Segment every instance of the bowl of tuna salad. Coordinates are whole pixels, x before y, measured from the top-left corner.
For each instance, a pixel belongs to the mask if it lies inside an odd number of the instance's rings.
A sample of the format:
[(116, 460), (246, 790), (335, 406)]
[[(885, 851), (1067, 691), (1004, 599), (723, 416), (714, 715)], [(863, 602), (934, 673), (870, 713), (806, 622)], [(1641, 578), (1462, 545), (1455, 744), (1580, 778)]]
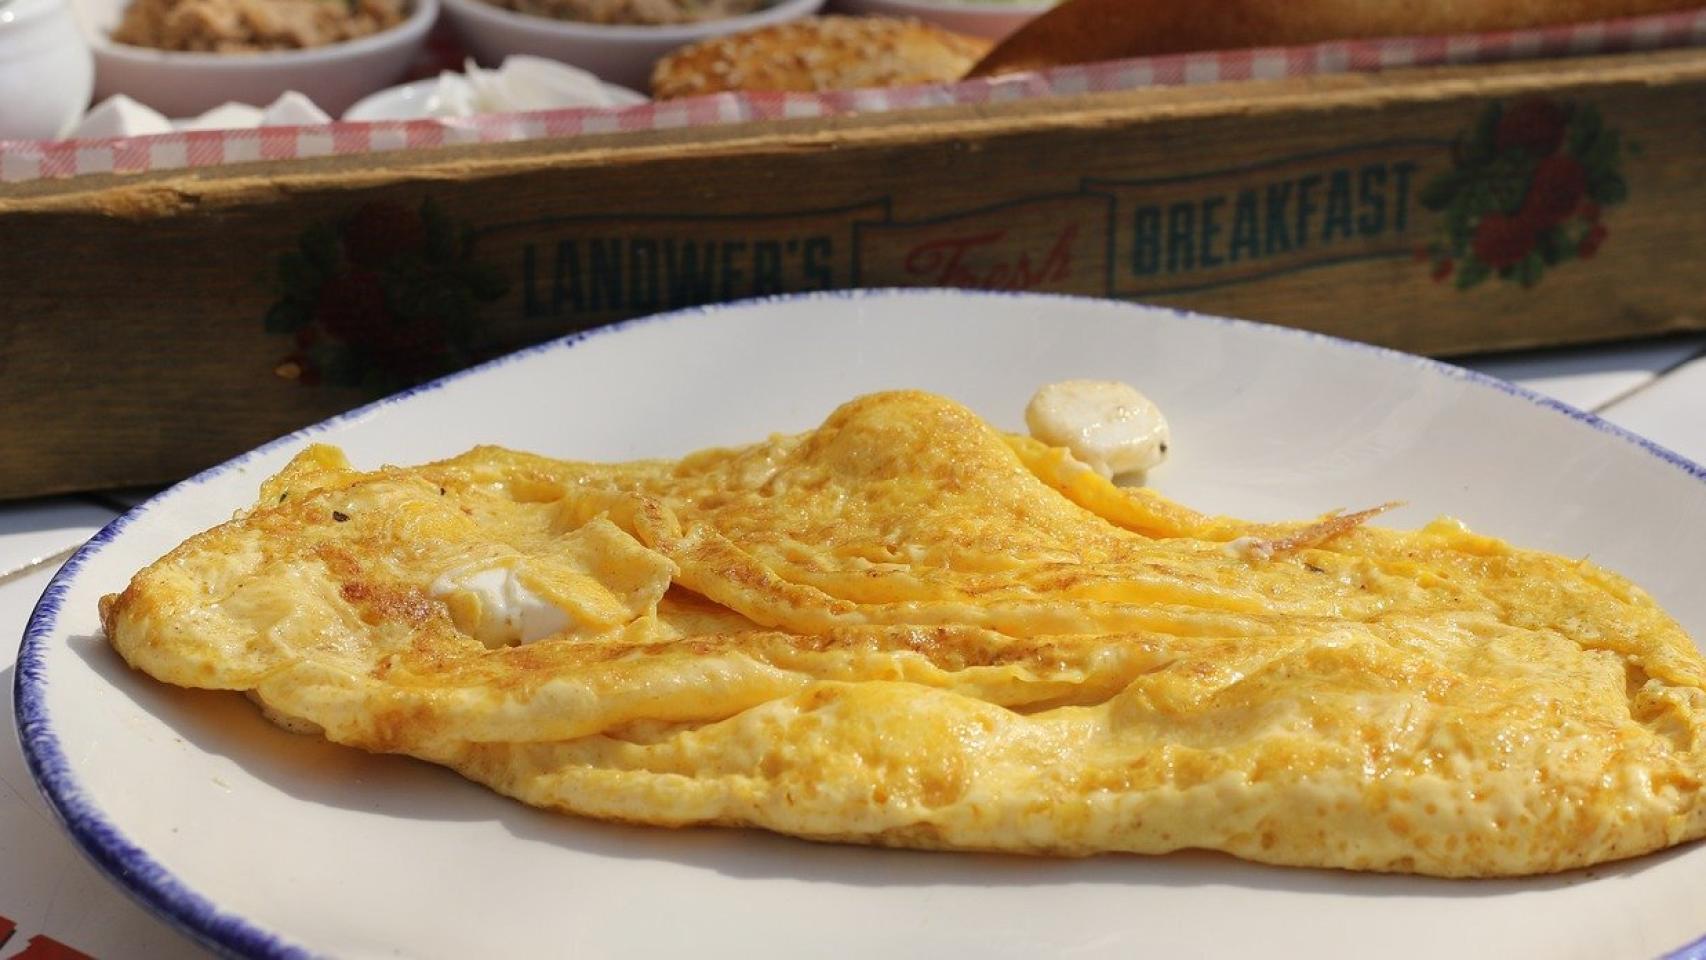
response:
[(443, 0), (446, 13), (471, 52), (484, 62), (496, 62), (513, 53), (553, 58), (586, 70), (611, 83), (640, 88), (647, 84), (653, 64), (669, 51), (700, 40), (808, 16), (820, 9), (825, 0)]
[(291, 89), (303, 94), (334, 116), (364, 96), (397, 82), (417, 55), (439, 11), (439, 0), (72, 0), (96, 60), (95, 100), (121, 92), (172, 117), (198, 114), (226, 102), (267, 104)]

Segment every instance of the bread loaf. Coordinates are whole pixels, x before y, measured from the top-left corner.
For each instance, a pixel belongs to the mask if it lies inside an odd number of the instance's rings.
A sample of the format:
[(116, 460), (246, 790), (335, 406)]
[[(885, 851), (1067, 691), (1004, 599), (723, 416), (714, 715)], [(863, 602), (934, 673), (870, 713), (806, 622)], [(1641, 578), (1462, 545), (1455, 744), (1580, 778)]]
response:
[(1525, 28), (1664, 12), (1701, 6), (1698, 0), (1363, 0), (1068, 0), (1010, 36), (971, 70), (970, 76), (995, 75), (1062, 65), (1185, 52), (1296, 45), (1364, 37), (1459, 34)]
[(662, 59), (653, 70), (652, 95), (664, 99), (726, 91), (789, 91), (812, 92), (955, 81), (990, 48), (987, 41), (953, 33), (914, 20), (872, 17), (823, 16), (803, 19), (707, 40), (683, 48)]

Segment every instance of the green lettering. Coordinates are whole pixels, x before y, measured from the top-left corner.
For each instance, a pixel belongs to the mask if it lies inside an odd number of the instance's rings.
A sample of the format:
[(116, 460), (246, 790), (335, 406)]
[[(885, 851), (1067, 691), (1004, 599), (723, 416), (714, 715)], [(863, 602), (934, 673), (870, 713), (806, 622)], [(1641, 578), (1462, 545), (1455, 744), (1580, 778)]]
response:
[(818, 236), (807, 239), (803, 245), (803, 270), (808, 282), (815, 285), (815, 289), (826, 290), (834, 286), (833, 256), (834, 248), (832, 238), (825, 236)]
[(743, 284), (745, 275), (737, 263), (737, 257), (747, 249), (748, 243), (741, 241), (726, 241), (721, 246), (720, 292), (723, 299), (731, 299), (740, 295), (742, 291), (737, 292), (739, 285)]
[(650, 238), (631, 238), (629, 246), (628, 295), (630, 309), (638, 312), (651, 311), (658, 308), (660, 297), (660, 285), (657, 241)]
[(1318, 174), (1308, 174), (1297, 180), (1297, 205), (1295, 235), (1296, 245), (1300, 248), (1308, 246), (1310, 234), (1310, 222), (1318, 209), (1314, 199), (1315, 189), (1321, 185), (1322, 177)]
[(1291, 250), (1286, 213), (1289, 205), (1292, 183), (1288, 181), (1269, 185), (1266, 189), (1264, 254), (1271, 255)]
[(675, 241), (665, 240), (663, 246), (664, 271), (670, 304), (675, 307), (695, 305), (711, 301), (714, 293), (714, 256), (709, 250), (701, 251), (701, 246), (691, 241), (683, 241), (678, 245)]
[(1353, 212), (1351, 172), (1347, 170), (1336, 170), (1331, 173), (1322, 231), (1322, 242), (1331, 242), (1337, 236), (1351, 238), (1355, 235)]
[(753, 294), (763, 295), (783, 293), (785, 287), (782, 277), (782, 244), (777, 241), (761, 241), (753, 244)]
[(589, 308), (593, 311), (622, 309), (623, 300), (622, 279), (622, 249), (619, 241), (612, 239), (593, 239), (590, 246), (589, 268), (591, 293), (587, 298)]
[(1199, 263), (1204, 269), (1220, 266), (1225, 260), (1215, 249), (1216, 239), (1222, 230), (1217, 215), (1219, 208), (1224, 205), (1224, 197), (1217, 195), (1204, 200), (1201, 205)]
[(586, 308), (581, 273), (581, 262), (575, 241), (559, 241), (556, 252), (556, 260), (553, 278), (551, 316), (562, 316), (565, 303), (569, 304), (576, 313), (583, 312)]
[(1410, 193), (1410, 183), (1417, 166), (1414, 162), (1404, 161), (1393, 165), (1396, 182), (1395, 186), (1396, 198), (1394, 221), (1394, 231), (1401, 233), (1405, 232), (1407, 228)]
[(1196, 205), (1189, 203), (1175, 203), (1168, 208), (1167, 247), (1167, 272), (1174, 273), (1193, 270), (1195, 266), (1195, 249), (1194, 242)]
[(1160, 264), (1160, 248), (1159, 235), (1161, 218), (1159, 208), (1154, 206), (1145, 206), (1136, 209), (1134, 219), (1133, 256), (1132, 267), (1135, 276), (1152, 276), (1158, 272)]
[(1259, 198), (1256, 189), (1246, 189), (1239, 193), (1235, 207), (1233, 224), (1229, 247), (1228, 260), (1234, 264), (1244, 258), (1259, 258), (1261, 254)]
[(1363, 237), (1372, 237), (1384, 230), (1386, 217), (1385, 192), (1387, 169), (1383, 163), (1364, 167), (1360, 173), (1360, 198), (1362, 210), (1357, 219), (1358, 230)]

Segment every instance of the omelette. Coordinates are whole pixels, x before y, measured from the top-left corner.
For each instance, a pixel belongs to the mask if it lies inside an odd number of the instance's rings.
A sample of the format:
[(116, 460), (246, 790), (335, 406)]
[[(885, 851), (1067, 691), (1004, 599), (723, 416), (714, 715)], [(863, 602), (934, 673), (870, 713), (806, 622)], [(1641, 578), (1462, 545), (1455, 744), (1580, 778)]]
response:
[(330, 446), (306, 448), (234, 520), (192, 537), (100, 604), (107, 638), (130, 665), (169, 685), (245, 692), (272, 721), (340, 744), (434, 761), (529, 805), (645, 825), (747, 825), (812, 839), (922, 848), (1064, 855), (1209, 849), (1264, 863), (1465, 877), (1547, 873), (1653, 851), (1706, 834), (1706, 664), (1686, 633), (1637, 586), (1588, 562), (1513, 547), (1444, 518), (1412, 532), (1374, 528), (1368, 512), (1271, 525), (1200, 514), (1145, 489), (1117, 486), (1062, 448), (997, 430), (952, 400), (907, 390), (856, 397), (812, 431), (673, 459), (610, 464), (566, 461), (485, 446), (430, 465), (360, 471)]

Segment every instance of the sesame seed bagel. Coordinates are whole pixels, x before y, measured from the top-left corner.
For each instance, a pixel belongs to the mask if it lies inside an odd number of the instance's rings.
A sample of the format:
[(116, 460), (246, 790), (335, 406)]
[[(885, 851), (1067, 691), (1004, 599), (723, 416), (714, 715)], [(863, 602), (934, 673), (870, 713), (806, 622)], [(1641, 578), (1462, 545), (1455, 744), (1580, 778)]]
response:
[(990, 47), (986, 41), (949, 32), (915, 20), (872, 17), (823, 16), (803, 19), (707, 40), (683, 48), (662, 59), (653, 70), (652, 93), (658, 100), (730, 91), (780, 91), (813, 92), (957, 81)]

